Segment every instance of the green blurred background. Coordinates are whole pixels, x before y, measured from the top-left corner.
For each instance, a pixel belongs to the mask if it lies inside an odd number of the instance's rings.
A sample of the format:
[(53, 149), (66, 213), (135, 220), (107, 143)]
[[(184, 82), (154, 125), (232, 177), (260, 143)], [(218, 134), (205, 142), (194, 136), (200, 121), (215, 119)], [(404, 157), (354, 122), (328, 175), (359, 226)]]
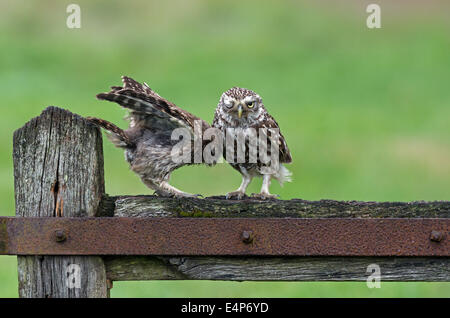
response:
[[(284, 198), (384, 201), (448, 200), (450, 186), (450, 3), (446, 1), (376, 1), (381, 5), (382, 29), (367, 29), (366, 24), (368, 1), (313, 2), (275, 1), (76, 1), (81, 7), (81, 29), (67, 29), (66, 1), (1, 0), (0, 5), (0, 89), (2, 101), (0, 121), (0, 215), (14, 215), (12, 144), (13, 131), (41, 112), (47, 105), (56, 105), (85, 116), (98, 116), (126, 128), (125, 111), (111, 103), (96, 101), (94, 95), (120, 83), (120, 75), (129, 75), (140, 81), (145, 81), (161, 95), (208, 121), (212, 120), (215, 107), (222, 92), (233, 86), (247, 87), (260, 93), (269, 111), (278, 122), (292, 152), (294, 181), (281, 188), (274, 183), (271, 190)], [(258, 296), (281, 297), (450, 297), (450, 283), (382, 283), (382, 289), (368, 289), (364, 283), (247, 283), (181, 281), (177, 282), (115, 282), (112, 297), (160, 296), (165, 297), (249, 297)], [(229, 166), (223, 164), (212, 168), (199, 166), (183, 168), (173, 174), (172, 184), (188, 192), (214, 196), (233, 190), (240, 184), (240, 175)], [(150, 194), (148, 190), (128, 168), (121, 151), (104, 139), (106, 190), (108, 194)], [(17, 297), (16, 257), (0, 256), (0, 297)], [(248, 192), (258, 192), (261, 180), (255, 180)]]

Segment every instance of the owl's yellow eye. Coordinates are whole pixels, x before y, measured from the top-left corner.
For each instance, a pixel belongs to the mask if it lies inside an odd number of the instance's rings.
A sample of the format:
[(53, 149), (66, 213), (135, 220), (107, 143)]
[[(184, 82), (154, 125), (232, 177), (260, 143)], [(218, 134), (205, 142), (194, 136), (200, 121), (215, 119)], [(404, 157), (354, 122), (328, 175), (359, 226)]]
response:
[(249, 108), (253, 108), (254, 106), (254, 102), (247, 102), (247, 107)]

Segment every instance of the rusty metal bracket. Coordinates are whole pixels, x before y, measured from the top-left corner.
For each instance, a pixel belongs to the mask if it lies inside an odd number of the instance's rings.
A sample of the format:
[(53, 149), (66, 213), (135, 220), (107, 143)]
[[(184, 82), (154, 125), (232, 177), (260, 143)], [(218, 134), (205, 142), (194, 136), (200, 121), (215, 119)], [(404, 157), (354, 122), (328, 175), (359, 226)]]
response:
[(44, 218), (0, 217), (0, 254), (17, 255), (240, 255), (271, 256), (450, 256), (450, 219), (439, 218), (409, 219), (386, 218), (382, 219), (344, 218), (326, 219), (278, 218), (152, 218), (107, 217), (97, 218)]

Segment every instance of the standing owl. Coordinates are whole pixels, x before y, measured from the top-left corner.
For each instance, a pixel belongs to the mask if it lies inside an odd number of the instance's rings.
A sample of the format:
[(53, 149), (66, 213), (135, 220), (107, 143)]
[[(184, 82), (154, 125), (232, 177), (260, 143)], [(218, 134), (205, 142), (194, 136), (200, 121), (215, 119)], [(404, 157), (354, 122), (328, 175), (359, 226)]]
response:
[[(263, 182), (260, 194), (254, 194), (253, 197), (260, 199), (272, 199), (278, 196), (270, 194), (269, 189), (272, 178), (276, 179), (281, 185), (287, 181), (291, 181), (291, 172), (282, 164), (291, 162), (292, 160), (288, 147), (284, 138), (279, 130), (279, 126), (272, 116), (267, 112), (259, 95), (252, 91), (244, 88), (234, 87), (223, 93), (216, 109), (212, 127), (217, 128), (225, 135), (230, 128), (241, 132), (249, 128), (253, 128), (257, 133), (261, 134), (263, 130), (271, 129), (278, 130), (279, 134), (276, 135), (268, 133), (263, 137), (268, 139), (268, 144), (276, 144), (278, 159), (276, 166), (267, 170), (267, 162), (259, 160), (261, 152), (271, 151), (266, 147), (262, 147), (259, 143), (257, 148), (258, 156), (256, 161), (250, 161), (248, 150), (245, 154), (245, 158), (244, 162), (236, 160), (236, 156), (226, 159), (232, 167), (240, 172), (243, 178), (240, 186), (237, 190), (226, 195), (226, 199), (242, 199), (251, 180), (255, 177), (263, 177)], [(233, 147), (235, 151), (240, 145), (236, 142), (231, 143), (225, 141), (224, 146), (224, 157), (227, 151), (227, 147)], [(245, 145), (248, 146), (248, 140)]]
[[(144, 184), (162, 196), (189, 197), (196, 196), (177, 189), (169, 184), (170, 174), (176, 169), (184, 165), (193, 164), (194, 160), (187, 162), (172, 161), (172, 150), (178, 141), (172, 139), (172, 132), (178, 128), (187, 129), (193, 137), (194, 133), (194, 122), (200, 123), (202, 132), (209, 128), (209, 124), (158, 95), (145, 84), (138, 83), (130, 77), (122, 76), (123, 87), (113, 86), (110, 92), (97, 94), (97, 99), (111, 101), (117, 103), (130, 111), (128, 118), (130, 122), (129, 128), (124, 130), (105, 120), (92, 117), (87, 117), (91, 122), (105, 129), (109, 132), (108, 136), (115, 146), (124, 149), (126, 159), (130, 165), (131, 170), (135, 172), (140, 177)], [(193, 139), (184, 144), (186, 148), (193, 148)], [(190, 149), (183, 149), (191, 154)]]

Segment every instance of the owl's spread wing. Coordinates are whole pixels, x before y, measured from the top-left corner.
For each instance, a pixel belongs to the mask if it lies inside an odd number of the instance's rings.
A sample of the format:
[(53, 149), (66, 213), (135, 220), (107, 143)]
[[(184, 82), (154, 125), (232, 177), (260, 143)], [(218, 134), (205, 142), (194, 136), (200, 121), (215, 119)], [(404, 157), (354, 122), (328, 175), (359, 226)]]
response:
[(153, 129), (160, 127), (161, 125), (166, 129), (183, 127), (193, 131), (194, 127), (194, 122), (197, 120), (201, 122), (203, 130), (209, 127), (207, 123), (194, 115), (178, 107), (174, 104), (163, 98), (151, 89), (146, 83), (142, 84), (126, 76), (122, 76), (123, 86), (112, 86), (110, 92), (97, 94), (97, 98), (101, 100), (106, 100), (118, 103), (121, 106), (130, 110), (130, 114), (129, 118), (132, 126), (138, 126)]

